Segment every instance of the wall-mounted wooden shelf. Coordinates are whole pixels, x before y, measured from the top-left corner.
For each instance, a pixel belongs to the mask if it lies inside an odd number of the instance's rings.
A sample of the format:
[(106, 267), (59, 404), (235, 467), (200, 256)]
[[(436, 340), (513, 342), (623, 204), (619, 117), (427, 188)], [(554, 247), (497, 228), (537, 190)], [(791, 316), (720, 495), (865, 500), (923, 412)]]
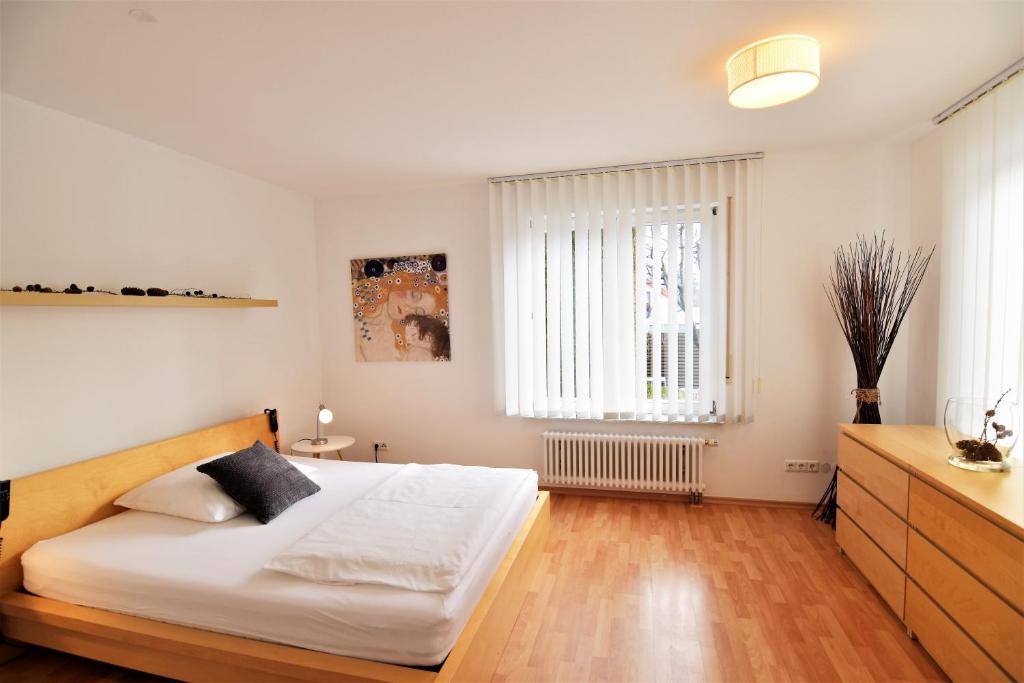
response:
[(169, 307), (214, 308), (277, 307), (279, 302), (274, 299), (199, 298), (179, 296), (154, 297), (146, 296), (129, 296), (113, 294), (93, 293), (72, 294), (0, 291), (0, 305), (9, 306), (67, 306), (90, 307)]

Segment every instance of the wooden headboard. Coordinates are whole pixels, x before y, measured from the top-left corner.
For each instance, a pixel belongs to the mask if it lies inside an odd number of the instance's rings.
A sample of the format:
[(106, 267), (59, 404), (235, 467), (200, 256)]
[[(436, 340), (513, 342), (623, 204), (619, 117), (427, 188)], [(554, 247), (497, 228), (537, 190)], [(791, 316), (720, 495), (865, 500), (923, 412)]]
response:
[(119, 496), (147, 481), (184, 465), (221, 452), (239, 450), (259, 439), (273, 449), (275, 435), (270, 429), (268, 416), (261, 414), (179, 436), (12, 480), (10, 516), (3, 524), (0, 560), (0, 595), (22, 588), (21, 554), (37, 541), (57, 536), (123, 511), (112, 504)]

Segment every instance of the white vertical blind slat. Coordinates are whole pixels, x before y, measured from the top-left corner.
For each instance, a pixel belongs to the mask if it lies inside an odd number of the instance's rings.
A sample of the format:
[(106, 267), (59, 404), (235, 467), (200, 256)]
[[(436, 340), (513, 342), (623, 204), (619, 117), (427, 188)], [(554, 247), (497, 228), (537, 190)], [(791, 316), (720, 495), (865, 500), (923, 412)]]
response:
[(682, 259), (683, 263), (683, 279), (682, 283), (684, 298), (684, 364), (685, 370), (684, 393), (684, 410), (686, 415), (692, 415), (694, 410), (693, 398), (695, 389), (694, 374), (694, 343), (695, 331), (694, 318), (695, 314), (694, 295), (692, 283), (694, 276), (692, 262), (694, 229), (692, 224), (698, 219), (694, 206), (700, 200), (693, 192), (693, 172), (688, 165), (684, 170), (683, 186), (685, 204)]
[(725, 407), (728, 337), (727, 313), (728, 303), (728, 274), (727, 261), (729, 246), (729, 202), (728, 198), (726, 164), (717, 162), (715, 170), (716, 178), (716, 198), (719, 212), (714, 218), (712, 252), (713, 256), (712, 269), (706, 278), (714, 292), (714, 316), (713, 339), (725, 340), (721, 344), (708, 344), (713, 353), (710, 374), (705, 380), (705, 385), (709, 390), (709, 397), (716, 414), (727, 414)]
[(662, 417), (662, 388), (664, 381), (662, 361), (663, 300), (662, 291), (662, 267), (665, 257), (664, 243), (662, 239), (662, 202), (665, 173), (652, 168), (651, 174), (651, 246), (652, 266), (650, 272), (649, 294), (651, 305), (651, 348), (650, 361), (652, 380), (651, 394), (652, 398), (651, 413), (653, 419), (658, 420)]
[(636, 261), (634, 270), (635, 300), (634, 312), (635, 326), (635, 371), (636, 409), (638, 413), (647, 413), (647, 351), (646, 336), (648, 329), (646, 318), (646, 309), (648, 294), (645, 282), (645, 272), (651, 259), (647, 233), (647, 208), (650, 204), (650, 188), (649, 175), (641, 170), (632, 172), (635, 194), (633, 218), (636, 235)]
[[(746, 255), (749, 245), (742, 240), (737, 240), (734, 245), (735, 265), (732, 270), (734, 286), (733, 291), (737, 300), (745, 304), (748, 293), (746, 289)], [(733, 385), (735, 399), (730, 410), (734, 415), (742, 412), (748, 390), (743, 382), (736, 381)], [(749, 203), (736, 198), (736, 219), (737, 231), (744, 230), (750, 208)], [(736, 179), (737, 195), (745, 192), (748, 181), (745, 174), (748, 167), (745, 163), (739, 162), (736, 166)], [(746, 369), (746, 357), (741, 350), (733, 355), (732, 364), (736, 371), (736, 376), (745, 378), (750, 376)], [(746, 318), (743, 314), (743, 305), (738, 305), (735, 310), (736, 321), (734, 325), (735, 334), (742, 336), (746, 333)]]
[[(700, 203), (700, 246), (697, 257), (697, 266), (700, 284), (697, 294), (700, 315), (698, 341), (713, 338), (714, 310), (712, 303), (714, 288), (704, 281), (704, 274), (710, 271), (711, 256), (716, 236), (713, 224), (712, 190), (711, 185), (714, 168), (703, 164), (698, 167)], [(711, 390), (705, 383), (710, 374), (709, 369), (712, 344), (705, 345), (701, 343), (694, 370), (699, 378), (698, 403), (695, 411), (703, 415), (709, 414), (711, 409)]]
[[(742, 162), (737, 162), (734, 166), (734, 183), (736, 194), (734, 202), (733, 249), (733, 262), (731, 268), (733, 280), (733, 294), (732, 327), (734, 339), (742, 338), (746, 331), (743, 310), (747, 304), (746, 289), (746, 274), (744, 270), (746, 262), (745, 230), (747, 202), (743, 200), (742, 194), (746, 187), (746, 165)], [(733, 349), (733, 371), (735, 376), (727, 394), (730, 415), (741, 415), (743, 410), (745, 391), (744, 381), (739, 380), (747, 377), (746, 371), (745, 358), (742, 348), (734, 344)]]
[[(518, 414), (532, 417), (534, 408), (533, 396), (533, 355), (532, 351), (533, 337), (533, 256), (530, 201), (528, 187), (522, 182), (511, 183), (516, 209), (516, 224), (509, 226), (509, 232), (514, 230), (516, 237), (516, 259), (517, 271), (515, 280), (506, 284), (506, 288), (518, 289), (518, 312), (517, 316), (518, 334), (517, 353), (515, 357), (518, 365)], [(514, 375), (506, 375), (505, 382), (512, 385)], [(506, 411), (515, 414), (515, 405), (506, 406)]]
[(634, 282), (635, 249), (633, 208), (636, 194), (631, 172), (618, 172), (617, 176), (619, 201), (617, 238), (619, 265), (619, 276), (616, 303), (618, 311), (620, 354), (616, 361), (619, 371), (619, 418), (637, 417), (640, 409), (636, 400), (636, 364), (634, 360), (637, 355), (634, 306), (636, 288)]
[(762, 161), (758, 159), (744, 161), (748, 168), (748, 180), (744, 195), (748, 204), (746, 231), (744, 237), (747, 248), (747, 259), (744, 266), (747, 271), (745, 282), (748, 294), (743, 313), (746, 319), (745, 334), (741, 346), (746, 357), (744, 373), (746, 391), (741, 420), (748, 423), (753, 420), (755, 396), (759, 386), (759, 322), (761, 314), (761, 291), (759, 286), (761, 263), (761, 233), (762, 181), (761, 177)]
[(678, 345), (679, 316), (678, 305), (678, 288), (681, 251), (680, 245), (678, 201), (679, 195), (677, 172), (675, 168), (669, 166), (666, 170), (667, 233), (666, 262), (668, 289), (667, 316), (668, 398), (666, 409), (668, 419), (674, 420), (679, 418)]
[(575, 266), (573, 270), (575, 302), (575, 312), (574, 331), (575, 338), (573, 363), (575, 376), (576, 392), (575, 414), (580, 417), (590, 417), (591, 386), (590, 382), (589, 361), (591, 357), (589, 324), (590, 318), (590, 279), (589, 275), (590, 261), (590, 236), (595, 228), (593, 224), (595, 216), (590, 212), (588, 204), (587, 178), (583, 176), (574, 176), (572, 180), (573, 210), (574, 214)]
[(548, 413), (554, 417), (561, 417), (561, 328), (561, 294), (561, 233), (559, 199), (557, 188), (557, 179), (548, 179), (544, 181), (545, 211), (547, 222), (547, 252), (545, 261), (546, 277), (546, 313), (547, 383)]
[[(617, 304), (620, 287), (618, 266), (621, 260), (618, 235), (618, 177), (614, 174), (608, 173), (599, 177), (591, 176), (587, 180), (593, 189), (592, 198), (597, 198), (596, 186), (601, 186), (601, 235), (599, 244), (603, 249), (603, 257), (601, 265), (602, 289), (602, 318), (600, 326), (591, 325), (591, 333), (596, 343), (601, 344), (602, 355), (600, 366), (594, 365), (596, 376), (600, 375), (599, 368), (603, 368), (601, 391), (602, 400), (593, 408), (594, 417), (618, 417), (620, 413), (620, 366), (622, 354), (620, 350), (621, 329), (620, 308)], [(592, 199), (592, 211), (597, 208), (596, 202)]]
[(572, 202), (570, 178), (563, 177), (557, 179), (557, 185), (561, 259), (560, 270), (561, 275), (558, 289), (560, 300), (560, 337), (556, 342), (561, 350), (560, 365), (561, 369), (560, 386), (562, 399), (561, 404), (561, 413), (563, 417), (576, 418), (575, 401), (576, 396), (574, 355), (575, 349), (575, 331), (573, 322), (574, 300), (574, 280), (573, 235), (571, 223)]
[(538, 417), (546, 417), (548, 413), (547, 390), (547, 367), (545, 355), (546, 343), (546, 305), (545, 294), (546, 288), (545, 259), (546, 241), (545, 232), (547, 228), (545, 213), (545, 188), (542, 181), (528, 181), (531, 206), (533, 304), (530, 314), (532, 320), (533, 338), (532, 342), (533, 356), (533, 414)]
[[(512, 377), (517, 374), (517, 369), (519, 334), (518, 326), (520, 305), (518, 299), (518, 258), (517, 249), (518, 235), (516, 229), (499, 233), (501, 225), (517, 226), (515, 194), (515, 184), (507, 183), (499, 187), (491, 186), (492, 205), (495, 211), (500, 211), (500, 225), (492, 227), (492, 235), (497, 233), (502, 240), (503, 268), (505, 285), (503, 289), (503, 320), (502, 331), (504, 343), (503, 367), (504, 371), (503, 378)], [(519, 406), (519, 382), (503, 380), (503, 385), (505, 406)]]
[(603, 326), (602, 267), (602, 226), (607, 219), (601, 214), (601, 188), (598, 182), (591, 183), (587, 178), (587, 200), (590, 216), (590, 229), (587, 234), (586, 261), (588, 278), (585, 311), (576, 313), (584, 317), (583, 332), (587, 337), (590, 353), (585, 363), (585, 370), (588, 374), (589, 388), (589, 399), (586, 409), (586, 417), (603, 418), (604, 385), (603, 360), (605, 355), (602, 332)]

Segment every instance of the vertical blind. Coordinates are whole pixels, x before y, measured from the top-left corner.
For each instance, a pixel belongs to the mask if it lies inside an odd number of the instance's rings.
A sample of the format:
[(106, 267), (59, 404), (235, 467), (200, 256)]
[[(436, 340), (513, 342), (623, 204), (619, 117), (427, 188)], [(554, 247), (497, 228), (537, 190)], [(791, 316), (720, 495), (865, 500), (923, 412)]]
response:
[(990, 401), (1011, 387), (1010, 400), (1021, 404), (1024, 387), (1024, 172), (1024, 75), (1017, 75), (953, 116), (944, 123), (943, 141), (944, 145), (943, 218), (938, 390), (938, 421), (942, 419), (944, 403), (949, 398), (975, 398)]
[(498, 303), (499, 398), (506, 414), (532, 417), (693, 421), (750, 420), (753, 412), (753, 384), (756, 373), (760, 182), (760, 159), (748, 159), (493, 182), (490, 189), (492, 239)]

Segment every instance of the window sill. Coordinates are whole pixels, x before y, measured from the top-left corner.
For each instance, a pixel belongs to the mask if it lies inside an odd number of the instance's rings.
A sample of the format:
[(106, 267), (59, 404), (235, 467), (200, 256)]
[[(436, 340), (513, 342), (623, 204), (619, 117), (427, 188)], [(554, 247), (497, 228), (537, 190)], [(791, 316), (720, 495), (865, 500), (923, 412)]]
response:
[(601, 418), (579, 417), (506, 415), (506, 417), (520, 418), (525, 420), (550, 422), (552, 421), (573, 422), (624, 424), (641, 424), (683, 426), (713, 426), (718, 427), (728, 424), (727, 419), (720, 417), (713, 419), (670, 419), (666, 417), (660, 419), (652, 418)]

